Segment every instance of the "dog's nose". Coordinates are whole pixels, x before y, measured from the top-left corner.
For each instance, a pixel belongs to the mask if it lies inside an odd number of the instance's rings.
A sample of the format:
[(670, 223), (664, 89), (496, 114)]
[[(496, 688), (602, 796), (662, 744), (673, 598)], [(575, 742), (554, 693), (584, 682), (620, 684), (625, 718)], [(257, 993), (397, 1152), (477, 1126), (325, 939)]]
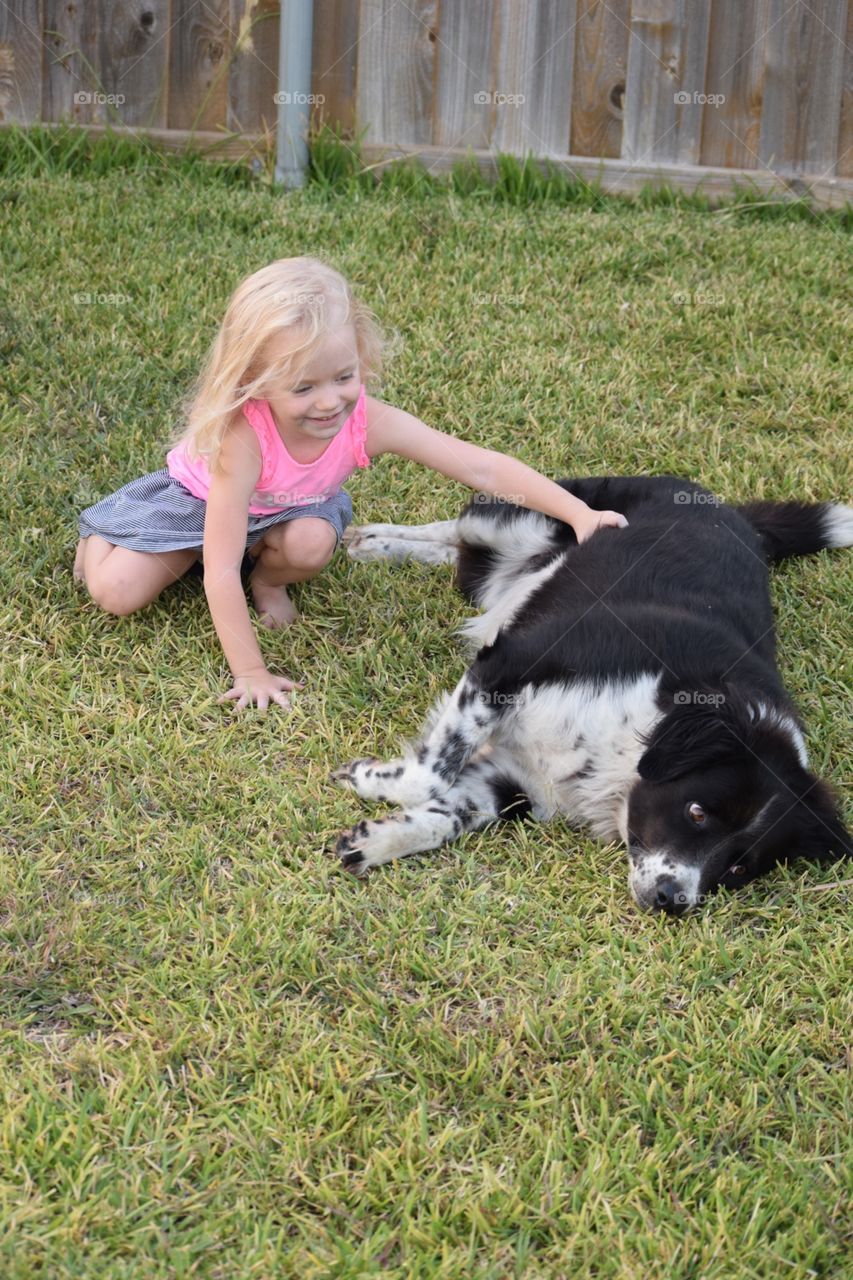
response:
[(653, 909), (673, 915), (681, 914), (685, 910), (687, 903), (686, 896), (677, 881), (669, 878), (661, 878), (655, 886), (655, 894), (653, 902)]

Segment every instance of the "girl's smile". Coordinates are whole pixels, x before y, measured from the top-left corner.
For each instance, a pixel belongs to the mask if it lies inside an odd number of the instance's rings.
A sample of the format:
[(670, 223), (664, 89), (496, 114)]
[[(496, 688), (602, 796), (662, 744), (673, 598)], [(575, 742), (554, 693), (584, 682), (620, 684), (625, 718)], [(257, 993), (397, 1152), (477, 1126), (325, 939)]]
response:
[(360, 390), (360, 374), (355, 332), (350, 323), (329, 334), (314, 354), (308, 366), (302, 369), (296, 386), (269, 397), (270, 407), (285, 444), (309, 437), (314, 440), (329, 441), (340, 431), (357, 402)]

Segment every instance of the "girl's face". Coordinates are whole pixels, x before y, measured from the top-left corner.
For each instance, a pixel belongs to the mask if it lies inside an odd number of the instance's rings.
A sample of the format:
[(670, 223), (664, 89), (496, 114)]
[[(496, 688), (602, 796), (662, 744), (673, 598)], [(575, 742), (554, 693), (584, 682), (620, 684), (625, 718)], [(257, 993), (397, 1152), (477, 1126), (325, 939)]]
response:
[[(283, 435), (302, 436), (328, 441), (339, 432), (357, 402), (360, 389), (360, 373), (355, 331), (350, 323), (332, 333), (325, 339), (301, 374), (297, 384), (270, 395), (269, 401), (275, 419)], [(280, 353), (273, 348), (273, 358)]]

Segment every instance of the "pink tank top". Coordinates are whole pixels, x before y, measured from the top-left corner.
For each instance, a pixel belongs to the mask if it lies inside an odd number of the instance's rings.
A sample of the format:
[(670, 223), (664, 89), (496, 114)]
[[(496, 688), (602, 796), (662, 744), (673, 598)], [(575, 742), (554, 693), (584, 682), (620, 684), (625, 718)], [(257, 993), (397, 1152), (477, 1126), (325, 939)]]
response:
[[(242, 410), (258, 438), (261, 451), (261, 472), (248, 509), (251, 514), (265, 515), (291, 507), (319, 503), (334, 495), (352, 472), (371, 465), (365, 446), (367, 425), (366, 394), (362, 385), (356, 405), (341, 429), (315, 461), (303, 465), (291, 457), (280, 436), (267, 401), (249, 399)], [(184, 442), (167, 453), (167, 467), (170, 475), (182, 483), (196, 498), (207, 499), (210, 487), (210, 473), (205, 459), (188, 459)]]

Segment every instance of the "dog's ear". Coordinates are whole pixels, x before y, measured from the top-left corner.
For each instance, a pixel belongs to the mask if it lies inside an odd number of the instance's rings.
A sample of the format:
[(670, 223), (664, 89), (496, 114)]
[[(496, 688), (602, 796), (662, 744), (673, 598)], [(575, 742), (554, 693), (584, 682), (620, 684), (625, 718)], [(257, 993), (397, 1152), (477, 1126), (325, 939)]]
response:
[(798, 836), (796, 854), (801, 857), (822, 861), (830, 861), (853, 856), (853, 838), (841, 819), (835, 794), (827, 783), (808, 775), (811, 784), (799, 801), (796, 810)]
[(676, 705), (655, 727), (646, 740), (646, 749), (637, 766), (640, 777), (647, 781), (662, 783), (744, 753), (752, 736), (752, 724), (747, 707), (731, 696), (712, 691), (678, 691), (674, 696)]

